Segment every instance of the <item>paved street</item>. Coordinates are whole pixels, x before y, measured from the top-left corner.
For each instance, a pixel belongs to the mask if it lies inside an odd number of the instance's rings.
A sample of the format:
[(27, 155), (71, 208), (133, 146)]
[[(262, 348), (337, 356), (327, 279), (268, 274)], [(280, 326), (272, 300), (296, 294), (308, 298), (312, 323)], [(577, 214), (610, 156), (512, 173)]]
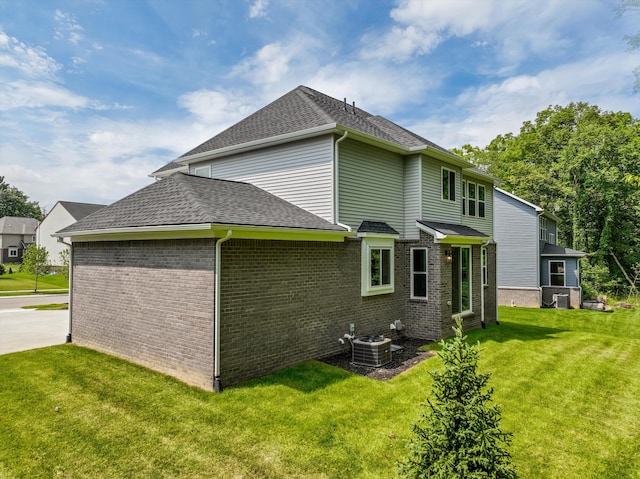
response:
[(26, 306), (38, 304), (53, 304), (68, 302), (68, 295), (41, 295), (37, 296), (0, 297), (0, 354), (21, 351), (65, 343), (68, 330), (69, 311), (38, 311), (30, 309), (22, 309), (22, 306)]

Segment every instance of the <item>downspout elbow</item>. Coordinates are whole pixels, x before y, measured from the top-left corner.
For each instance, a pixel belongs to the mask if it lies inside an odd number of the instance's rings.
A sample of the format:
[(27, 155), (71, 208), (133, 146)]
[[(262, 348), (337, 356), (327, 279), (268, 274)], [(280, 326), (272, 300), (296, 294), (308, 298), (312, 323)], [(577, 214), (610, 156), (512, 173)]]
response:
[(340, 138), (335, 141), (334, 148), (333, 175), (333, 187), (334, 191), (333, 206), (333, 214), (334, 224), (345, 227), (350, 231), (352, 230), (348, 226), (344, 225), (339, 222), (339, 143), (346, 139), (349, 133), (346, 129), (343, 134)]

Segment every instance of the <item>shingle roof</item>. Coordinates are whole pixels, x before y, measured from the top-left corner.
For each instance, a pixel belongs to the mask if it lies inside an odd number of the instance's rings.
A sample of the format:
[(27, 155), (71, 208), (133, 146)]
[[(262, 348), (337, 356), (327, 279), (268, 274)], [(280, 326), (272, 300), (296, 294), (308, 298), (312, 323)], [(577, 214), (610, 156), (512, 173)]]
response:
[(540, 255), (547, 256), (562, 256), (577, 257), (581, 257), (586, 255), (586, 253), (557, 245), (554, 245), (546, 242)]
[(6, 216), (1, 218), (0, 219), (0, 234), (25, 235), (34, 235), (37, 227), (39, 223), (37, 219), (31, 218)]
[(63, 206), (76, 221), (81, 219), (107, 206), (102, 204), (82, 203), (63, 201), (58, 202)]
[(484, 237), (489, 238), (489, 236), (468, 226), (456, 224), (435, 222), (421, 220), (417, 221), (431, 229), (448, 236), (480, 237)]
[(187, 166), (172, 161), (153, 172), (151, 175), (152, 176), (158, 173), (161, 173), (173, 170), (186, 170)]
[(359, 226), (357, 232), (360, 233), (377, 233), (386, 234), (399, 235), (398, 231), (397, 231), (385, 222), (373, 221), (368, 221), (364, 220)]
[(263, 190), (251, 184), (193, 176), (183, 173), (175, 173), (167, 178), (156, 182), (108, 206), (62, 230), (57, 234), (118, 228), (199, 224), (207, 224), (238, 225), (337, 231), (346, 230)]
[(365, 111), (305, 86), (299, 86), (258, 111), (184, 154), (181, 158), (223, 148), (331, 124), (337, 124), (407, 148), (426, 145), (446, 153), (453, 154), (447, 150), (420, 136), (405, 129), (381, 116), (374, 116)]

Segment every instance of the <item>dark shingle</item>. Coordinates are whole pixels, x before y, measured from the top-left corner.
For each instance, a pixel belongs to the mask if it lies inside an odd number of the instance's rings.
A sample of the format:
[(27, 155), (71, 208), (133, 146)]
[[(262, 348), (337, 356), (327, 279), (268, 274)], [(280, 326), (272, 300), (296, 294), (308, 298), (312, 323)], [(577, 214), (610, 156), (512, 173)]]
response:
[(541, 255), (548, 256), (560, 256), (581, 257), (586, 255), (586, 253), (568, 248), (553, 244), (545, 243)]
[(364, 220), (359, 226), (357, 232), (360, 233), (377, 233), (386, 234), (399, 235), (398, 231), (397, 231), (386, 223), (377, 221), (368, 221)]
[(451, 152), (380, 116), (374, 116), (359, 108), (304, 86), (299, 86), (258, 111), (184, 154), (181, 158), (227, 147), (332, 124), (340, 125), (400, 146), (404, 148), (427, 146), (451, 154)]
[(482, 237), (490, 238), (489, 236), (468, 226), (456, 224), (435, 222), (421, 220), (417, 221), (431, 229), (448, 236)]
[(194, 176), (183, 173), (175, 173), (167, 178), (156, 182), (89, 216), (57, 233), (68, 233), (80, 231), (135, 227), (173, 225), (204, 224), (242, 225), (339, 231), (346, 230), (253, 185), (246, 183), (214, 179)]
[(60, 201), (59, 203), (63, 206), (76, 221), (81, 219), (107, 206), (102, 204), (80, 203), (76, 202)]

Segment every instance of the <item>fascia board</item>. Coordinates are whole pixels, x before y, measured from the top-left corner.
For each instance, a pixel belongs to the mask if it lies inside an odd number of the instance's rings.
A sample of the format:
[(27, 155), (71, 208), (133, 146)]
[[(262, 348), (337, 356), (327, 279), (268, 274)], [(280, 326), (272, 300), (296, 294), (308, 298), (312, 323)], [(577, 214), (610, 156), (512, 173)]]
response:
[(586, 256), (586, 253), (575, 253), (573, 254), (567, 253), (563, 254), (542, 254), (539, 256), (544, 257), (561, 257), (578, 258)]
[(369, 232), (357, 232), (357, 237), (377, 238), (396, 239), (400, 238), (400, 234), (381, 233)]
[(194, 162), (201, 161), (252, 150), (269, 146), (272, 146), (296, 140), (308, 138), (335, 131), (337, 124), (331, 123), (308, 129), (275, 136), (252, 141), (191, 155), (173, 160), (174, 162), (186, 165)]
[(244, 225), (224, 225), (216, 224), (211, 226), (216, 237), (225, 235), (228, 230), (233, 230), (233, 239), (251, 239), (274, 240), (309, 241), (343, 242), (345, 238), (355, 236), (355, 232), (313, 229), (272, 227)]
[(181, 167), (163, 171), (156, 174), (149, 174), (148, 177), (157, 179), (162, 178), (164, 178), (173, 174), (177, 172), (188, 172), (188, 165), (183, 165)]
[(495, 187), (495, 190), (501, 193), (534, 209), (536, 212), (541, 213), (545, 210), (542, 208), (523, 199), (498, 187)]

